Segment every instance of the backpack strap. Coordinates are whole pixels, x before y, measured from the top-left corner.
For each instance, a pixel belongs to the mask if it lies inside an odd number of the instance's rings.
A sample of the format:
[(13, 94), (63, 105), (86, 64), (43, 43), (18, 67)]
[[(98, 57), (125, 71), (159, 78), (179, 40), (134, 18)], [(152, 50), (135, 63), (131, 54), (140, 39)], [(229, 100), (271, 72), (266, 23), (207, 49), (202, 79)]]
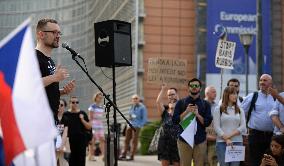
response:
[(243, 97), (240, 96), (238, 97), (240, 102), (242, 103), (243, 101)]
[(253, 93), (253, 95), (250, 106), (248, 112), (247, 120), (246, 121), (246, 125), (247, 125), (250, 119), (251, 113), (255, 108), (255, 104), (257, 100), (258, 96), (258, 92), (257, 91)]

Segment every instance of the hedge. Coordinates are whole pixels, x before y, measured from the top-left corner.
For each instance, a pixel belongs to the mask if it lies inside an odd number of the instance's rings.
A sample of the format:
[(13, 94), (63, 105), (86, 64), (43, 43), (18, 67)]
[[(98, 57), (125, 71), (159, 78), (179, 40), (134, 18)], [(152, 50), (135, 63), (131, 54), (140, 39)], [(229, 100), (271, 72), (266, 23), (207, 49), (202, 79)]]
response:
[(148, 151), (149, 146), (154, 135), (155, 131), (160, 125), (160, 121), (153, 121), (155, 122), (150, 122), (141, 129), (139, 138), (140, 142), (140, 154), (143, 155), (149, 155), (150, 153)]

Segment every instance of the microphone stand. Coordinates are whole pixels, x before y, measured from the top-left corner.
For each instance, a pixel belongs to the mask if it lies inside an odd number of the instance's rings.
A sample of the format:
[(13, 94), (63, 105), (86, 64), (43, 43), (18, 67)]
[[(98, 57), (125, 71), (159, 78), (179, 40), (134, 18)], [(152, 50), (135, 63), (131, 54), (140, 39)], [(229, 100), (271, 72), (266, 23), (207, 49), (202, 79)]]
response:
[[(109, 115), (110, 107), (112, 106), (114, 109), (114, 116), (116, 112), (116, 111), (120, 114), (130, 127), (136, 132), (135, 128), (132, 125), (128, 120), (121, 112), (116, 105), (103, 90), (94, 80), (89, 74), (87, 68), (85, 64), (84, 58), (80, 55), (79, 54), (71, 53), (72, 54), (72, 58), (76, 63), (82, 70), (87, 76), (92, 83), (98, 88), (103, 95), (107, 101), (107, 105), (106, 103), (107, 109), (107, 123), (108, 127), (107, 140), (107, 165), (110, 166), (110, 138), (109, 121)], [(115, 161), (115, 166), (117, 166), (117, 149), (114, 149)], [(86, 68), (85, 68), (78, 62), (77, 57), (81, 59), (83, 61)], [(116, 122), (116, 117), (114, 117), (114, 122), (115, 132), (116, 130), (117, 125)], [(115, 141), (113, 142), (117, 143), (116, 138), (114, 138)], [(114, 145), (114, 147), (117, 147), (117, 145)], [(116, 136), (116, 132), (114, 135)]]

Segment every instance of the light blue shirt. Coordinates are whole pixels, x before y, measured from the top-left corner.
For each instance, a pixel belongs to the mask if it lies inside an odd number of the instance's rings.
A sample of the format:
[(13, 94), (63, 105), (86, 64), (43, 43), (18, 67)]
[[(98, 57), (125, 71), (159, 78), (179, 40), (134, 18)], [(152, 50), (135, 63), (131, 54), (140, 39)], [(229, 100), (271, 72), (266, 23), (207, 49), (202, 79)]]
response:
[[(284, 124), (284, 105), (279, 102), (277, 99), (274, 105), (273, 110), (269, 113), (270, 117), (274, 116), (278, 116), (282, 124)], [(280, 130), (276, 125), (274, 128), (274, 134), (280, 134)], [(280, 93), (279, 95), (282, 97), (284, 97), (284, 92)], [(282, 134), (284, 134), (283, 132)]]
[(139, 103), (139, 104), (131, 106), (130, 110), (129, 111), (130, 118), (130, 122), (133, 126), (133, 127), (137, 128), (141, 128), (146, 124), (147, 120), (147, 111), (145, 106), (141, 103)]
[(219, 101), (217, 105), (217, 102), (213, 101), (211, 104), (208, 100), (209, 105), (210, 103), (211, 110), (211, 114), (213, 117), (214, 112), (216, 108), (216, 107), (220, 105), (220, 103)]
[[(261, 131), (273, 131), (273, 124), (271, 119), (269, 116), (269, 112), (273, 109), (274, 101), (273, 97), (271, 95), (267, 95), (263, 93), (260, 91), (258, 91), (258, 96), (257, 100), (255, 104), (255, 109), (252, 110), (249, 122), (248, 123), (248, 127), (252, 129), (255, 129)], [(241, 105), (247, 116), (248, 112), (251, 102), (253, 95), (253, 93), (250, 93), (244, 100)]]

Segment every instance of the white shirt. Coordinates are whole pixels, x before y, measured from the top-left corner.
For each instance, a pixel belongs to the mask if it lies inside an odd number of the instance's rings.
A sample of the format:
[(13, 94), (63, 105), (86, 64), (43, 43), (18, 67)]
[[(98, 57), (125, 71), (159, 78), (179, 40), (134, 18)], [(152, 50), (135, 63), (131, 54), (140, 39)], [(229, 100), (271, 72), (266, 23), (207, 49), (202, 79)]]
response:
[(235, 107), (228, 107), (227, 110), (227, 114), (223, 112), (222, 115), (220, 111), (220, 106), (217, 106), (213, 114), (213, 119), (215, 132), (217, 133), (217, 142), (224, 142), (226, 141), (222, 139), (223, 134), (227, 135), (231, 134), (234, 130), (238, 130), (240, 133), (241, 134), (232, 137), (231, 140), (233, 142), (243, 142), (242, 135), (242, 133), (246, 132), (246, 124), (244, 111), (240, 107), (240, 113), (236, 114), (235, 111)]

